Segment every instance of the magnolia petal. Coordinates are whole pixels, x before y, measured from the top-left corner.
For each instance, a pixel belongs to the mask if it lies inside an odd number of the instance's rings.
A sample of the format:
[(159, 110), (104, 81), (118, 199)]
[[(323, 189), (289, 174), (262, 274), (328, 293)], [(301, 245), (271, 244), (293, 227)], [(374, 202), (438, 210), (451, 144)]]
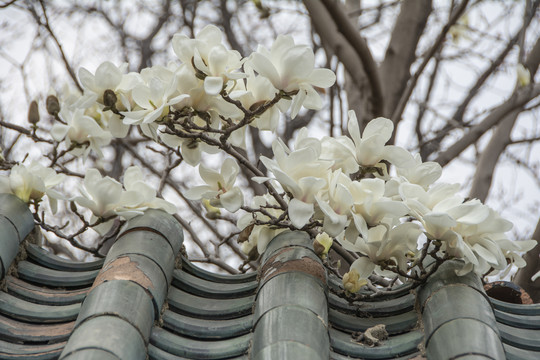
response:
[(325, 216), (323, 223), (323, 230), (328, 234), (333, 237), (337, 236), (342, 233), (345, 228), (348, 219), (346, 215), (338, 215), (336, 216)]
[(391, 137), (394, 127), (393, 123), (391, 120), (381, 117), (379, 117), (370, 121), (366, 126), (364, 130), (362, 138), (365, 139), (374, 136), (380, 137), (382, 142), (386, 143)]
[[(275, 231), (266, 226), (262, 226), (258, 232), (257, 245), (257, 249), (259, 253), (260, 254), (261, 254), (265, 251), (268, 244), (271, 241), (275, 235)], [(253, 234), (256, 231), (252, 231), (252, 236)]]
[(93, 90), (94, 88), (94, 75), (84, 67), (81, 67), (78, 72), (79, 82), (81, 83), (82, 87), (89, 90)]
[(141, 84), (141, 85), (136, 86), (132, 91), (132, 98), (134, 102), (142, 108), (145, 109), (153, 109), (154, 107), (150, 102), (150, 101), (153, 97), (150, 89), (146, 86)]
[[(114, 90), (121, 81), (122, 79), (122, 74), (116, 65), (108, 61), (103, 63), (96, 69), (95, 80), (101, 88)], [(103, 94), (99, 94), (100, 96)]]
[(479, 244), (475, 244), (472, 246), (472, 250), (478, 254), (478, 255), (489, 263), (492, 264), (496, 264), (498, 263), (497, 258), (493, 253), (483, 246)]
[(300, 89), (296, 95), (294, 97), (292, 102), (290, 112), (291, 110), (291, 118), (293, 119), (296, 117), (300, 110), (306, 98), (307, 94), (305, 90)]
[(157, 198), (156, 197), (152, 203), (152, 208), (161, 209), (165, 211), (170, 214), (175, 214), (178, 210), (177, 206), (170, 202), (163, 199)]
[(222, 167), (221, 168), (221, 173), (223, 177), (225, 184), (223, 184), (227, 187), (231, 187), (234, 183), (239, 172), (239, 167), (237, 163), (234, 159), (230, 158), (226, 158), (223, 163)]
[(486, 220), (490, 213), (488, 207), (482, 204), (478, 201), (474, 202), (469, 202), (453, 208), (447, 212), (460, 223), (474, 225), (479, 224), (485, 220)]
[(58, 123), (55, 123), (52, 128), (51, 127), (50, 133), (54, 140), (59, 142), (63, 140), (66, 136), (70, 128), (70, 126)]
[(206, 93), (206, 94), (214, 96), (219, 94), (223, 88), (223, 79), (224, 78), (220, 77), (207, 76), (204, 80), (204, 89)]
[(181, 149), (181, 153), (185, 162), (192, 166), (196, 166), (200, 163), (201, 157), (201, 153), (200, 146), (198, 146), (194, 148), (193, 149), (186, 145), (190, 142), (186, 141), (182, 143)]
[(456, 221), (452, 217), (445, 213), (436, 213), (432, 212), (427, 214), (423, 216), (423, 221), (424, 221), (427, 232), (435, 238), (440, 238), (446, 231), (452, 227), (456, 226)]
[(471, 263), (465, 263), (461, 269), (459, 269), (455, 270), (456, 275), (459, 276), (463, 276), (469, 273), (474, 270), (474, 265)]
[(350, 267), (350, 270), (356, 270), (360, 276), (361, 279), (366, 279), (372, 274), (375, 269), (376, 265), (367, 257), (360, 257), (353, 262)]
[(219, 192), (212, 190), (211, 186), (205, 185), (199, 185), (201, 186), (197, 186), (193, 187), (186, 191), (184, 195), (187, 199), (192, 200), (199, 200), (204, 197), (215, 197), (218, 193)]
[(348, 131), (356, 147), (361, 143), (362, 139), (360, 132), (358, 121), (355, 112), (351, 109), (348, 113)]
[(354, 213), (352, 214), (353, 218), (354, 225), (362, 237), (362, 238), (367, 239), (368, 235), (368, 227), (365, 219), (360, 215), (358, 214)]
[(269, 80), (276, 89), (282, 90), (281, 81), (280, 76), (276, 69), (270, 60), (266, 57), (261, 54), (256, 52), (252, 54), (250, 59), (250, 63), (254, 70)]
[[(304, 45), (297, 45), (285, 51), (280, 60), (280, 70), (283, 86), (286, 86), (286, 90), (289, 91), (294, 90), (294, 88), (289, 88), (287, 82), (295, 78), (303, 79), (308, 77), (313, 70), (315, 61), (312, 49)], [(295, 83), (294, 79), (291, 83)]]
[(323, 88), (327, 88), (332, 86), (336, 80), (336, 76), (334, 72), (328, 69), (320, 68), (322, 69), (314, 69), (309, 77), (309, 81), (312, 85)]
[(196, 39), (211, 44), (217, 44), (221, 43), (222, 39), (222, 32), (217, 26), (210, 24), (208, 25), (207, 25), (196, 35)]
[(314, 205), (306, 203), (297, 199), (293, 198), (289, 203), (288, 212), (289, 218), (291, 222), (296, 228), (301, 229), (310, 219), (314, 212)]
[(384, 146), (384, 159), (388, 160), (391, 164), (398, 165), (401, 167), (407, 168), (415, 166), (416, 162), (413, 156), (410, 152), (405, 149), (401, 147), (392, 145)]
[(239, 187), (235, 187), (220, 195), (219, 199), (223, 207), (230, 212), (234, 213), (240, 209), (243, 204), (243, 194)]

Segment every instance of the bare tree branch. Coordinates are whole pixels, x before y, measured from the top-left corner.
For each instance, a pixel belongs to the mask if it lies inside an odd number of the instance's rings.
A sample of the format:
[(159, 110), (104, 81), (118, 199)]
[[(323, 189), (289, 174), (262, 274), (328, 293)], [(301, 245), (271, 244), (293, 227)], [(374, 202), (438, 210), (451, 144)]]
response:
[[(523, 109), (518, 109), (508, 114), (498, 126), (489, 143), (484, 150), (479, 158), (470, 193), (470, 197), (479, 199), (485, 201), (489, 193), (495, 169), (497, 165), (500, 156), (503, 152), (508, 144), (510, 144), (512, 130), (517, 120), (519, 115)], [(526, 60), (526, 65), (533, 77), (540, 63), (540, 37)], [(521, 30), (525, 33), (525, 27)]]
[(40, 4), (43, 12), (44, 22), (42, 22), (39, 16), (35, 11), (32, 5), (30, 9), (39, 25), (45, 28), (55, 43), (60, 53), (63, 62), (70, 76), (78, 89), (83, 93), (83, 89), (79, 83), (76, 75), (71, 65), (67, 59), (62, 46), (52, 29), (50, 25), (46, 10), (45, 4), (43, 0), (40, 0)]
[(399, 118), (401, 117), (410, 98), (423, 71), (432, 58), (439, 50), (443, 43), (450, 28), (454, 25), (464, 12), (468, 4), (469, 0), (463, 0), (459, 6), (453, 12), (447, 24), (445, 24), (431, 47), (425, 55), (422, 62), (419, 66), (414, 75), (410, 79), (407, 86), (403, 92), (399, 101), (391, 116), (391, 120), (395, 123), (399, 122)]
[[(373, 93), (372, 103), (374, 115), (379, 116), (383, 115), (384, 101), (381, 81), (378, 67), (373, 58), (371, 52), (366, 43), (366, 42), (355, 28), (344, 11), (340, 1), (333, 0), (321, 0), (338, 30), (354, 50), (361, 62), (371, 86)], [(304, 4), (308, 7), (312, 5), (309, 0), (304, 0)], [(352, 69), (350, 69), (349, 73), (353, 73)]]
[(478, 124), (474, 126), (465, 134), (445, 151), (439, 154), (435, 161), (444, 167), (446, 165), (468, 147), (473, 144), (487, 131), (494, 126), (498, 124), (504, 119), (507, 114), (516, 109), (522, 107), (528, 102), (540, 95), (540, 84), (537, 84), (532, 87), (518, 89), (507, 101), (497, 107)]
[[(418, 42), (423, 33), (428, 18), (432, 12), (432, 0), (406, 0), (401, 3), (400, 12), (394, 26), (389, 44), (387, 48), (384, 60), (380, 66), (381, 81), (382, 83), (385, 102), (384, 111), (384, 116), (389, 117), (392, 113), (397, 105), (411, 75), (410, 68), (412, 64), (416, 59), (416, 50)], [(401, 120), (398, 118), (393, 121)]]

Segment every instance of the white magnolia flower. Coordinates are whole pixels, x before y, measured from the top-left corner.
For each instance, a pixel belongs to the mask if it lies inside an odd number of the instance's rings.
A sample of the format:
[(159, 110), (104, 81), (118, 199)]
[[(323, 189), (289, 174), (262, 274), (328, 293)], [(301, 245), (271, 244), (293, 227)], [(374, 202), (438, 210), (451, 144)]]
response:
[(58, 185), (65, 179), (65, 175), (56, 173), (53, 169), (47, 168), (36, 162), (33, 162), (28, 166), (21, 164), (13, 166), (9, 175), (0, 175), (0, 193), (8, 193), (13, 194), (23, 201), (27, 203), (31, 200), (40, 201), (46, 194), (53, 213), (57, 212), (57, 199), (63, 199), (62, 195), (52, 188)]
[(353, 197), (348, 189), (352, 181), (344, 174), (340, 170), (336, 170), (330, 177), (328, 183), (328, 191), (324, 192), (324, 199), (320, 196), (315, 196), (320, 209), (324, 213), (323, 230), (331, 236), (338, 236), (345, 228), (349, 219), (353, 202)]
[[(80, 189), (81, 196), (75, 197), (73, 200), (81, 206), (88, 209), (93, 213), (90, 222), (93, 223), (100, 218), (107, 218), (119, 215), (125, 219), (129, 219), (135, 216), (143, 214), (148, 208), (158, 209), (162, 209), (171, 214), (176, 212), (176, 207), (172, 204), (164, 200), (156, 198), (156, 192), (152, 187), (144, 182), (142, 172), (138, 167), (132, 166), (125, 171), (124, 178), (124, 186), (119, 182), (108, 176), (103, 177), (97, 169), (88, 169), (83, 181), (83, 185)], [(93, 227), (99, 234), (105, 234), (113, 224), (113, 219)]]
[(186, 197), (191, 200), (209, 199), (212, 206), (222, 207), (231, 212), (236, 212), (243, 204), (243, 194), (240, 188), (234, 185), (239, 171), (239, 167), (235, 160), (228, 158), (223, 162), (220, 172), (208, 168), (202, 164), (199, 165), (199, 173), (207, 185), (198, 186), (194, 187), (186, 192)]
[(85, 68), (81, 68), (78, 73), (80, 82), (85, 92), (85, 102), (94, 102), (96, 101), (103, 105), (103, 95), (106, 89), (115, 91), (122, 81), (123, 75), (127, 69), (128, 64), (124, 63), (119, 67), (108, 61), (106, 61), (98, 66), (96, 70), (95, 75), (86, 69)]
[(351, 143), (349, 138), (342, 136), (337, 138), (324, 136), (321, 140), (321, 159), (333, 161), (332, 170), (340, 169), (345, 174), (349, 175), (355, 173), (359, 170), (359, 165), (354, 156), (351, 156), (353, 146)]
[(390, 145), (385, 145), (391, 137), (394, 127), (393, 122), (388, 119), (380, 117), (370, 121), (366, 126), (362, 135), (361, 135), (356, 115), (354, 111), (349, 111), (348, 129), (354, 145), (350, 142), (348, 143), (358, 163), (363, 166), (375, 166), (382, 160), (386, 160), (401, 167), (405, 167), (414, 166), (416, 162), (411, 154), (406, 150), (398, 146)]
[(64, 140), (67, 148), (75, 147), (69, 152), (75, 156), (82, 156), (86, 158), (92, 149), (99, 157), (103, 156), (101, 148), (109, 144), (112, 139), (111, 133), (101, 128), (99, 124), (91, 117), (84, 114), (84, 110), (78, 109), (72, 112), (67, 109), (62, 109), (59, 115), (61, 119), (65, 121), (66, 125), (59, 122), (55, 123), (51, 129), (51, 135), (56, 141), (60, 141)]
[(312, 49), (304, 45), (295, 45), (293, 38), (291, 36), (281, 35), (277, 37), (270, 50), (262, 46), (258, 47), (257, 51), (252, 54), (246, 65), (252, 68), (262, 76), (267, 77), (276, 89), (288, 92), (298, 91), (293, 100), (292, 104), (291, 115), (294, 119), (303, 104), (304, 108), (319, 110), (322, 106), (322, 102), (320, 97), (314, 87), (327, 88), (333, 85), (336, 79), (335, 75), (330, 69), (314, 69), (315, 59)]
[(344, 248), (350, 251), (358, 252), (364, 255), (351, 264), (351, 269), (355, 269), (361, 278), (366, 279), (375, 271), (379, 275), (387, 276), (392, 274), (384, 269), (385, 265), (395, 266), (402, 270), (406, 271), (410, 255), (417, 253), (417, 244), (418, 238), (422, 232), (420, 228), (416, 223), (401, 223), (390, 230), (384, 225), (380, 225), (370, 228), (365, 238), (358, 237), (352, 242), (346, 239), (339, 239)]
[(177, 88), (177, 77), (171, 70), (161, 66), (153, 66), (155, 67), (144, 69), (141, 73), (141, 77), (142, 81), (133, 88), (131, 95), (135, 104), (134, 108), (121, 112), (125, 116), (124, 123), (130, 125), (137, 124), (148, 124), (160, 120), (168, 114), (170, 110), (170, 106), (175, 105), (190, 96), (187, 94), (179, 94)]
[[(245, 87), (243, 82), (239, 82), (232, 92), (230, 93), (230, 97), (236, 100), (239, 100), (246, 109), (255, 110), (266, 102), (273, 99), (277, 91), (268, 79), (262, 76), (256, 76), (252, 71), (248, 71), (248, 77), (246, 80)], [(256, 118), (250, 125), (262, 130), (276, 131), (278, 125), (280, 114), (280, 105), (286, 101), (282, 99), (275, 105), (266, 110), (263, 114)]]
[[(303, 227), (309, 220), (314, 212), (315, 195), (327, 184), (327, 173), (332, 163), (328, 161), (319, 160), (320, 148), (320, 143), (317, 139), (304, 137), (308, 130), (303, 130), (298, 139), (295, 150), (291, 151), (279, 138), (273, 144), (274, 160), (262, 156), (261, 161), (272, 174), (283, 189), (293, 196), (289, 203), (288, 214), (292, 224), (299, 229)], [(271, 179), (266, 177), (261, 178), (254, 178), (254, 180), (262, 182)]]
[(245, 76), (237, 70), (242, 66), (241, 55), (236, 51), (226, 49), (222, 42), (222, 33), (215, 25), (208, 25), (196, 35), (195, 39), (191, 39), (182, 34), (176, 34), (172, 40), (174, 52), (183, 63), (191, 66), (195, 73), (200, 74), (204, 77), (204, 89), (207, 94), (212, 95), (218, 95), (230, 79), (239, 79)]
[(120, 206), (115, 209), (115, 212), (126, 219), (129, 219), (144, 212), (147, 209), (161, 209), (170, 214), (176, 213), (177, 209), (175, 205), (163, 199), (158, 198), (156, 195), (156, 191), (153, 186), (145, 182), (143, 174), (140, 168), (136, 166), (131, 166), (125, 171), (123, 179), (123, 184), (126, 191), (122, 193), (122, 196), (120, 202)]
[(407, 181), (413, 184), (418, 184), (426, 189), (432, 184), (439, 179), (442, 174), (442, 168), (438, 163), (434, 162), (422, 162), (420, 154), (416, 154), (414, 157), (415, 164), (413, 166), (403, 167), (396, 163), (396, 170), (398, 175), (402, 176), (407, 179)]
[(111, 133), (114, 138), (124, 138), (129, 133), (130, 126), (123, 123), (122, 119), (119, 115), (114, 113), (110, 111), (103, 111), (103, 108), (96, 103), (95, 102), (92, 106), (85, 109), (84, 114), (93, 118), (102, 128)]
[(90, 210), (96, 218), (101, 217), (105, 218), (116, 215), (116, 208), (122, 205), (121, 202), (123, 191), (122, 184), (110, 177), (102, 177), (99, 171), (92, 168), (87, 170), (83, 181), (83, 185), (80, 190), (82, 196), (75, 197), (74, 201), (78, 204)]
[(353, 202), (353, 206), (352, 210), (354, 214), (362, 217), (368, 225), (373, 226), (378, 225), (385, 217), (398, 218), (407, 214), (409, 210), (403, 202), (393, 200), (384, 196), (385, 192), (385, 184), (384, 180), (375, 178), (369, 178), (358, 181), (352, 182), (349, 187)]

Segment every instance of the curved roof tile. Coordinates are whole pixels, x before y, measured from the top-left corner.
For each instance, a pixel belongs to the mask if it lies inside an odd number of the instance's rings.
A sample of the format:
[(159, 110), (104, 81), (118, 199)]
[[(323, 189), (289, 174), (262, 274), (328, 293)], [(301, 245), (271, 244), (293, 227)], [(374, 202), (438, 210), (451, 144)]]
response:
[[(0, 294), (0, 359), (57, 359), (61, 354), (61, 359), (144, 359), (147, 353), (150, 359), (294, 359), (308, 356), (312, 359), (409, 359), (423, 354), (433, 359), (460, 358), (471, 352), (478, 358), (538, 359), (540, 352), (540, 305), (509, 304), (487, 297), (478, 278), (472, 275), (457, 278), (451, 263), (444, 264), (428, 283), (415, 293), (406, 288), (389, 296), (351, 303), (332, 292), (341, 287), (340, 280), (328, 274), (316, 255), (308, 238), (300, 233), (284, 232), (272, 241), (263, 257), (260, 274), (225, 275), (208, 272), (183, 259), (181, 269), (173, 269), (183, 239), (180, 227), (173, 217), (158, 210), (153, 210), (129, 222), (105, 259), (83, 263), (62, 259), (32, 244), (26, 244), (28, 258), (14, 265), (15, 272), (5, 279), (5, 285)], [(31, 214), (11, 196), (0, 195), (6, 202), (0, 202), (0, 259), (11, 265), (13, 246), (19, 252), (20, 236), (32, 231)], [(358, 333), (384, 323), (389, 336), (376, 347), (357, 342)], [(419, 304), (420, 314), (415, 311), (415, 301)], [(418, 349), (426, 345), (425, 354)], [(7, 272), (2, 262), (1, 273)]]

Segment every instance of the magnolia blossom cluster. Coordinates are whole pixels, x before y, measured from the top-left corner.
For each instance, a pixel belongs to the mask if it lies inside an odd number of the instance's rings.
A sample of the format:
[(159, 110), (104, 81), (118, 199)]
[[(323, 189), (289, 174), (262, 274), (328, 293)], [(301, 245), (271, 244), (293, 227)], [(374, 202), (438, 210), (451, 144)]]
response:
[[(282, 113), (289, 112), (293, 119), (302, 108), (321, 109), (322, 101), (317, 90), (332, 86), (337, 78), (331, 70), (315, 68), (315, 57), (310, 47), (295, 44), (291, 36), (279, 36), (269, 50), (262, 46), (243, 59), (237, 51), (226, 49), (220, 29), (209, 24), (193, 40), (179, 33), (172, 38), (172, 45), (177, 59), (164, 66), (156, 65), (138, 72), (127, 72), (127, 64), (117, 66), (109, 62), (102, 63), (94, 74), (85, 69), (79, 70), (79, 78), (85, 93), (63, 96), (61, 104), (52, 102), (47, 111), (57, 119), (50, 133), (55, 145), (63, 143), (63, 153), (86, 159), (91, 153), (101, 158), (103, 149), (115, 138), (123, 138), (135, 127), (146, 137), (175, 152), (189, 165), (197, 166), (205, 184), (191, 188), (185, 195), (188, 199), (202, 201), (209, 217), (218, 219), (222, 208), (233, 213), (243, 210), (237, 224), (242, 233), (242, 248), (246, 253), (263, 252), (270, 241), (279, 233), (288, 229), (308, 231), (315, 239), (315, 250), (324, 257), (335, 239), (347, 250), (357, 253), (358, 257), (343, 280), (345, 288), (351, 292), (357, 291), (370, 274), (411, 276), (422, 271), (426, 253), (436, 259), (458, 258), (464, 260), (463, 274), (473, 270), (480, 274), (507, 268), (507, 261), (523, 267), (524, 263), (517, 253), (534, 247), (535, 241), (512, 242), (504, 234), (513, 226), (478, 200), (467, 200), (458, 194), (458, 185), (436, 184), (442, 169), (437, 163), (424, 162), (401, 147), (386, 145), (393, 132), (393, 122), (382, 117), (371, 121), (361, 134), (355, 113), (349, 113), (348, 132), (350, 136), (315, 138), (308, 136), (307, 128), (299, 130), (292, 150), (279, 138), (272, 143), (274, 158), (260, 157), (268, 173), (263, 173), (234, 149), (245, 147), (246, 126), (276, 132)], [(90, 222), (99, 233), (107, 232), (114, 217), (130, 218), (150, 208), (162, 209), (170, 213), (177, 212), (174, 205), (156, 196), (156, 192), (144, 179), (142, 171), (136, 167), (129, 167), (123, 177), (123, 184), (92, 169), (87, 170), (79, 195), (66, 200), (92, 211)], [(53, 189), (65, 176), (33, 162), (27, 167), (21, 164), (12, 167), (10, 175), (0, 175), (0, 192), (13, 193), (25, 201), (37, 204), (46, 195), (55, 212), (56, 200), (67, 198)], [(265, 185), (269, 193), (252, 198), (251, 206), (246, 206), (242, 189), (236, 183), (240, 163), (256, 174), (253, 180)], [(218, 172), (201, 161), (204, 153), (215, 153), (220, 151), (230, 154)], [(387, 163), (393, 168), (390, 176)]]
[[(184, 161), (194, 166), (200, 162), (202, 153), (216, 153), (218, 148), (198, 140), (195, 133), (204, 131), (216, 140), (225, 128), (235, 128), (229, 136), (232, 145), (243, 147), (245, 142), (243, 121), (262, 130), (273, 130), (277, 128), (280, 112), (290, 111), (293, 119), (302, 106), (309, 109), (320, 109), (322, 105), (321, 97), (314, 88), (330, 87), (335, 81), (335, 74), (327, 69), (315, 69), (315, 58), (312, 50), (304, 45), (297, 45), (290, 36), (279, 36), (270, 49), (261, 46), (247, 58), (242, 58), (237, 51), (226, 49), (221, 31), (213, 25), (208, 25), (198, 33), (194, 40), (180, 34), (173, 36), (172, 45), (178, 61), (172, 61), (166, 66), (157, 65), (137, 72), (126, 73), (127, 64), (118, 67), (109, 62), (102, 63), (94, 74), (83, 68), (78, 73), (85, 94), (66, 99), (59, 114), (60, 121), (53, 126), (52, 135), (56, 141), (64, 141), (72, 154), (87, 156), (92, 150), (101, 157), (101, 148), (109, 143), (114, 138), (123, 138), (132, 126), (138, 126), (145, 135), (172, 148), (179, 148)], [(253, 110), (279, 97), (276, 106), (245, 120), (245, 112), (234, 102), (239, 102), (243, 108)]]
[[(308, 137), (306, 129), (301, 129), (292, 150), (278, 139), (273, 144), (274, 159), (264, 158), (260, 159), (273, 176), (255, 178), (260, 182), (271, 181), (281, 188), (288, 205), (286, 217), (294, 228), (306, 230), (314, 228), (337, 240), (345, 249), (360, 254), (343, 282), (347, 289), (357, 291), (373, 272), (383, 276), (399, 274), (405, 277), (419, 271), (418, 262), (422, 260), (422, 250), (442, 259), (454, 258), (463, 259), (465, 264), (460, 273), (464, 274), (473, 270), (479, 274), (506, 269), (510, 262), (520, 267), (526, 264), (517, 252), (527, 251), (536, 245), (535, 241), (511, 242), (504, 233), (513, 228), (511, 223), (503, 219), (493, 210), (476, 199), (468, 200), (459, 195), (459, 184), (434, 183), (441, 175), (441, 167), (435, 162), (422, 162), (419, 156), (414, 156), (401, 147), (386, 145), (393, 131), (393, 122), (383, 118), (372, 119), (361, 135), (355, 113), (350, 111), (348, 125), (349, 136), (316, 138)], [(239, 228), (255, 223), (248, 243), (243, 244), (247, 252), (255, 247), (262, 253), (272, 237), (285, 229), (270, 222), (263, 224), (264, 216), (247, 214), (239, 222)], [(255, 207), (272, 204), (267, 197), (255, 199)], [(390, 175), (386, 169), (389, 162), (395, 169), (395, 175)], [(281, 215), (278, 210), (273, 210), (276, 219)]]
[[(215, 141), (228, 129), (227, 138), (229, 144), (243, 148), (245, 141), (245, 126), (254, 126), (262, 130), (276, 131), (280, 114), (290, 109), (292, 118), (296, 116), (302, 106), (309, 109), (321, 109), (322, 101), (315, 88), (330, 87), (335, 81), (335, 74), (327, 69), (315, 69), (314, 54), (308, 46), (295, 44), (291, 36), (279, 36), (269, 50), (262, 46), (247, 58), (242, 58), (238, 52), (225, 48), (221, 31), (210, 24), (200, 31), (194, 40), (178, 33), (172, 40), (173, 49), (178, 59), (165, 66), (158, 65), (135, 72), (127, 72), (127, 64), (117, 66), (110, 62), (103, 62), (94, 73), (82, 68), (78, 75), (84, 94), (66, 93), (61, 95), (61, 104), (53, 97), (52, 105), (47, 104), (48, 112), (57, 119), (49, 133), (54, 141), (64, 144), (65, 152), (85, 160), (90, 153), (102, 158), (102, 150), (115, 138), (123, 138), (136, 126), (148, 138), (179, 151), (185, 163), (195, 166), (201, 161), (201, 153), (217, 153), (220, 147), (198, 138), (202, 134)], [(171, 213), (177, 212), (175, 206), (156, 197), (156, 191), (144, 181), (141, 170), (132, 166), (124, 173), (124, 185), (111, 178), (101, 176), (97, 169), (89, 169), (80, 188), (81, 196), (68, 199), (92, 211), (91, 223), (116, 216), (127, 219), (149, 208), (159, 208)], [(15, 194), (25, 201), (37, 204), (46, 196), (56, 213), (56, 200), (67, 198), (51, 188), (61, 183), (65, 176), (56, 174), (54, 170), (33, 163), (28, 167), (22, 164), (13, 167), (10, 175), (0, 175), (0, 191)], [(199, 169), (202, 177), (209, 184), (191, 189), (186, 195), (192, 199), (204, 199), (207, 209), (223, 208), (234, 213), (243, 205), (243, 193), (234, 184), (239, 168), (234, 160), (226, 159), (220, 173), (201, 165)], [(93, 228), (103, 233), (107, 227), (99, 221), (100, 225)], [(255, 111), (247, 118), (246, 110)]]
[(142, 170), (135, 166), (129, 167), (123, 175), (123, 184), (107, 176), (103, 177), (97, 169), (89, 169), (79, 190), (81, 195), (69, 198), (53, 188), (65, 181), (66, 176), (62, 174), (57, 174), (53, 169), (45, 167), (37, 162), (32, 162), (27, 166), (20, 164), (13, 167), (9, 175), (0, 175), (0, 193), (13, 194), (27, 203), (33, 202), (36, 206), (46, 197), (53, 213), (56, 213), (58, 200), (64, 200), (73, 202), (91, 211), (92, 215), (90, 220), (90, 224), (97, 224), (92, 228), (101, 234), (105, 234), (113, 224), (113, 219), (118, 216), (126, 220), (143, 213), (147, 208), (160, 209), (172, 214), (178, 210), (175, 205), (157, 197), (155, 189), (144, 181)]

